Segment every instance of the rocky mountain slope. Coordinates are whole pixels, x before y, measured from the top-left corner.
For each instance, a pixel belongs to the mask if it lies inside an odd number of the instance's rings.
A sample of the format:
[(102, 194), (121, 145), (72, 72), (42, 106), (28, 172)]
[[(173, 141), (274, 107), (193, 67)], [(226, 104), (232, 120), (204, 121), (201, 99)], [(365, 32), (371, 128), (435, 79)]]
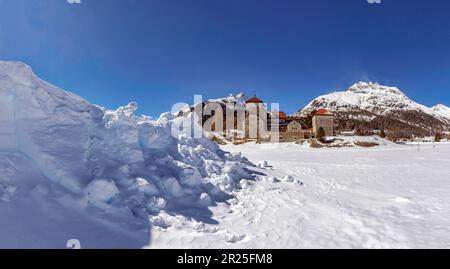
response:
[(448, 132), (450, 129), (450, 109), (441, 104), (431, 109), (412, 100), (399, 89), (395, 87), (388, 87), (376, 83), (366, 82), (360, 82), (353, 85), (345, 91), (336, 92), (318, 97), (309, 103), (307, 106), (295, 113), (296, 116), (305, 116), (320, 108), (325, 108), (334, 113), (336, 117), (337, 131), (352, 130), (356, 130), (363, 134), (369, 134), (376, 130), (385, 130), (391, 133), (392, 136), (404, 137), (433, 135), (439, 132)]

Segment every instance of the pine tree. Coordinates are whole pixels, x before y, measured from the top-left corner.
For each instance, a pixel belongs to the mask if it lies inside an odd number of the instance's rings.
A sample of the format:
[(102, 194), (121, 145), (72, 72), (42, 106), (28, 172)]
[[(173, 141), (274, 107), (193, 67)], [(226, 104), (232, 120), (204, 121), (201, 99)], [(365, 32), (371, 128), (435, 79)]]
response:
[(441, 134), (440, 133), (436, 133), (434, 140), (436, 142), (440, 142), (442, 138)]

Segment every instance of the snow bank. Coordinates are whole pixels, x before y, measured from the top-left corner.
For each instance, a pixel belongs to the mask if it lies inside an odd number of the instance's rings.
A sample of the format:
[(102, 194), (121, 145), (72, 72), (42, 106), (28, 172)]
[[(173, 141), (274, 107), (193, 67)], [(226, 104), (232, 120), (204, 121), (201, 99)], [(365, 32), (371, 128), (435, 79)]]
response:
[(0, 202), (8, 202), (12, 199), (16, 192), (17, 188), (14, 184), (13, 180), (16, 173), (16, 169), (13, 163), (10, 159), (5, 156), (0, 156)]
[(306, 139), (296, 143), (300, 144), (304, 148), (331, 148), (354, 147), (362, 147), (369, 148), (367, 147), (389, 146), (393, 146), (398, 145), (393, 142), (382, 138), (378, 136), (339, 136), (337, 137), (328, 137), (323, 140), (325, 141), (318, 141), (315, 139)]
[[(73, 94), (69, 93), (41, 80), (34, 75), (29, 67), (21, 63), (0, 61), (0, 124), (4, 127), (0, 133), (0, 151), (17, 151), (26, 155), (51, 182), (64, 189), (72, 196), (86, 202), (81, 204), (103, 208), (128, 208), (136, 215), (154, 213), (160, 210), (174, 210), (193, 207), (204, 208), (227, 197), (227, 191), (238, 188), (240, 179), (251, 177), (246, 171), (244, 158), (224, 152), (215, 143), (205, 139), (191, 139), (184, 135), (177, 137), (171, 136), (171, 126), (176, 120), (165, 114), (158, 120), (134, 115), (138, 105), (131, 103), (114, 111), (96, 106)], [(12, 186), (6, 184), (4, 178), (0, 183), (0, 199), (8, 201), (14, 192)], [(1, 173), (6, 168), (0, 167)]]

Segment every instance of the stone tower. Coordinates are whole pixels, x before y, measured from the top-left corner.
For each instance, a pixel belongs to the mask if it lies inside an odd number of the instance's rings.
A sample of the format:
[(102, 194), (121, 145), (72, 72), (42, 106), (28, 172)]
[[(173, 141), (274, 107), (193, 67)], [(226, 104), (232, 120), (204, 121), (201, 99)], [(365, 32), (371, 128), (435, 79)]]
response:
[(324, 129), (325, 135), (326, 136), (333, 136), (334, 134), (334, 115), (330, 113), (327, 109), (321, 108), (315, 112), (312, 120), (313, 130), (315, 136), (317, 136), (318, 131), (322, 128)]

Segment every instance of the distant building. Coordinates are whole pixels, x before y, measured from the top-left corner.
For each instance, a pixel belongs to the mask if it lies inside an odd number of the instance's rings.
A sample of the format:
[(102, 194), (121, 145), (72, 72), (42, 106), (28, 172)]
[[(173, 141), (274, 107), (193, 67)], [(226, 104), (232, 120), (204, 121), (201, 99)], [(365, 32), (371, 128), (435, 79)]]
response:
[(268, 123), (268, 117), (260, 117), (263, 116), (267, 116), (266, 106), (265, 108), (263, 101), (256, 97), (256, 94), (255, 96), (247, 100), (245, 103), (246, 110), (245, 115), (245, 130), (246, 138), (259, 139), (264, 136), (263, 132), (267, 131)]
[(246, 138), (257, 139), (260, 141), (267, 141), (294, 142), (303, 139), (307, 136), (311, 136), (309, 128), (304, 128), (304, 121), (300, 118), (287, 116), (285, 112), (280, 111), (276, 112), (268, 112), (262, 100), (255, 96), (245, 101), (246, 109), (245, 125), (246, 133)]
[(314, 112), (314, 117), (313, 115), (312, 122), (313, 132), (316, 137), (318, 133), (321, 128), (323, 128), (326, 137), (327, 136), (333, 136), (334, 134), (334, 115), (324, 108), (322, 108)]
[[(319, 129), (323, 128), (326, 136), (333, 136), (334, 116), (325, 109), (320, 109), (311, 116), (301, 117), (288, 116), (282, 111), (268, 112), (265, 103), (255, 95), (245, 101), (245, 107), (239, 110), (227, 112), (223, 104), (222, 105), (223, 114), (217, 114), (213, 111), (212, 116), (203, 116), (203, 128), (207, 131), (216, 131), (223, 130), (224, 135), (232, 134), (234, 139), (254, 139), (261, 142), (295, 142), (307, 138), (315, 137)], [(231, 117), (231, 121), (227, 123), (227, 118)], [(229, 115), (226, 113), (234, 113)], [(215, 116), (215, 120), (211, 121)]]

